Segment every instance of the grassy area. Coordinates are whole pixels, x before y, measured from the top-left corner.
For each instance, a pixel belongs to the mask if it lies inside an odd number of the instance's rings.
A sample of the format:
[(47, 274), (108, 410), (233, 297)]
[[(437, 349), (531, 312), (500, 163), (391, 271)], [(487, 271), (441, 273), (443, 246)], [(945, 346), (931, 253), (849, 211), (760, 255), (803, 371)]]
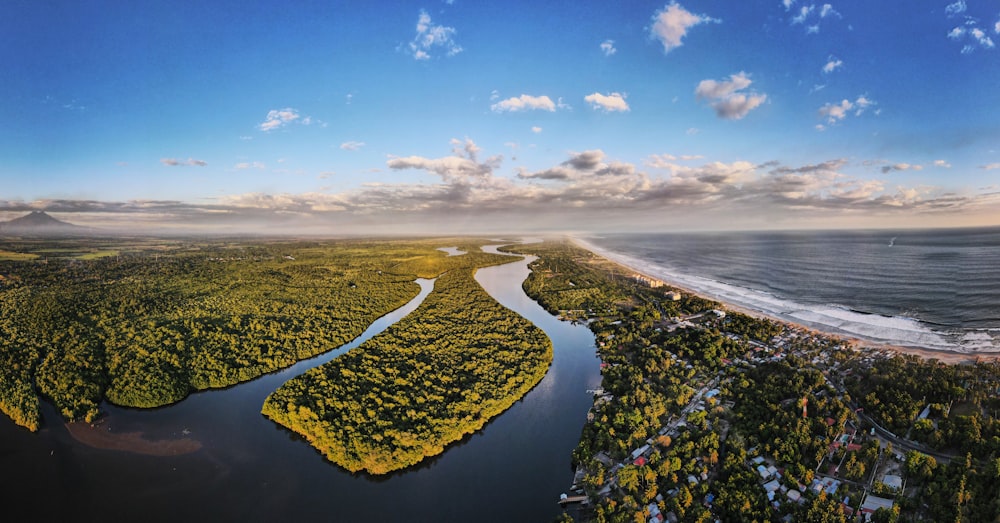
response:
[(116, 256), (120, 255), (120, 251), (116, 250), (99, 250), (92, 252), (84, 253), (77, 256), (78, 259), (83, 260), (93, 260), (108, 257)]
[(29, 261), (38, 258), (38, 254), (15, 252), (4, 250), (0, 250), (0, 261)]

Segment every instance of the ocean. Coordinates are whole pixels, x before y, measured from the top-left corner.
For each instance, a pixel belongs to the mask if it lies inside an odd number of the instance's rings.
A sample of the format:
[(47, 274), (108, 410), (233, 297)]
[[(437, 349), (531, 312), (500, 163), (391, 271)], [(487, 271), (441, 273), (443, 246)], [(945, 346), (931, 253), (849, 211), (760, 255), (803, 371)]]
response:
[(884, 344), (963, 353), (1000, 352), (1000, 228), (934, 230), (643, 234), (584, 236), (579, 239), (614, 260), (712, 298), (824, 331)]

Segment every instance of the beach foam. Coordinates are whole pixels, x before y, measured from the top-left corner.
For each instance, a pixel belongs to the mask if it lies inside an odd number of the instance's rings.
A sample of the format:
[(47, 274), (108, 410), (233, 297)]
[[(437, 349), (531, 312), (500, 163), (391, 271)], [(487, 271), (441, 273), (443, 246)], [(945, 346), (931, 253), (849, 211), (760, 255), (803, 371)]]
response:
[(698, 276), (683, 274), (663, 266), (601, 248), (585, 240), (573, 238), (578, 245), (633, 270), (665, 281), (712, 299), (755, 311), (781, 320), (800, 324), (823, 332), (852, 337), (881, 344), (962, 353), (991, 352), (1000, 351), (1000, 329), (984, 329), (975, 331), (939, 330), (916, 319), (903, 316), (887, 316), (856, 311), (835, 304), (809, 305), (782, 298), (769, 293)]

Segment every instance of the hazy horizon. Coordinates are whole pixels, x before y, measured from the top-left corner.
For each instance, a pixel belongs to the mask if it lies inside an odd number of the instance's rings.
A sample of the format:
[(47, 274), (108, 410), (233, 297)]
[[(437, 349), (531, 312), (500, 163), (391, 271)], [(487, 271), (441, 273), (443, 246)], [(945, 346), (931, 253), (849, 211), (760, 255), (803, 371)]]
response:
[(17, 3), (7, 6), (0, 24), (0, 56), (11, 73), (0, 85), (6, 124), (0, 134), (0, 221), (38, 209), (75, 224), (121, 230), (223, 234), (394, 235), (730, 230), (865, 229), (1000, 226), (1000, 126), (990, 108), (1000, 107), (996, 41), (1000, 36), (1000, 8), (983, 1), (829, 3), (798, 0), (601, 3), (510, 3), (486, 5), (460, 0), (378, 4), (335, 2), (290, 8), (278, 3), (109, 2), (102, 5)]

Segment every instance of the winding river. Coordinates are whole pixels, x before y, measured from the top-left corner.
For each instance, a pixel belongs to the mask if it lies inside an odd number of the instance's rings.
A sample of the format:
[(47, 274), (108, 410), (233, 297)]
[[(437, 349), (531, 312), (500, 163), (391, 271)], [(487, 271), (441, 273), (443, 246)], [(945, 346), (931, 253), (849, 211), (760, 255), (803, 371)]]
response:
[[(579, 437), (592, 398), (584, 391), (599, 386), (600, 377), (592, 333), (584, 326), (559, 321), (527, 297), (519, 285), (527, 276), (530, 257), (522, 261), (478, 270), (475, 278), (494, 298), (542, 328), (553, 341), (555, 358), (545, 378), (518, 403), (477, 432), (417, 467), (385, 477), (350, 474), (327, 461), (302, 439), (264, 418), (259, 411), (266, 396), (290, 378), (354, 348), (416, 309), (433, 287), (433, 280), (418, 280), (422, 292), (408, 304), (378, 320), (352, 343), (288, 368), (230, 388), (196, 393), (176, 405), (152, 410), (133, 410), (104, 405), (109, 421), (100, 428), (116, 433), (140, 433), (148, 440), (193, 440), (201, 446), (197, 451), (171, 456), (158, 456), (95, 448), (77, 442), (63, 425), (49, 422), (37, 435), (29, 433), (0, 418), (0, 497), (9, 515), (16, 506), (29, 509), (33, 520), (169, 521), (198, 520), (276, 521), (283, 520), (326, 521), (550, 521), (560, 510), (555, 502), (572, 481), (570, 454)], [(44, 405), (45, 420), (59, 419), (52, 406)]]

